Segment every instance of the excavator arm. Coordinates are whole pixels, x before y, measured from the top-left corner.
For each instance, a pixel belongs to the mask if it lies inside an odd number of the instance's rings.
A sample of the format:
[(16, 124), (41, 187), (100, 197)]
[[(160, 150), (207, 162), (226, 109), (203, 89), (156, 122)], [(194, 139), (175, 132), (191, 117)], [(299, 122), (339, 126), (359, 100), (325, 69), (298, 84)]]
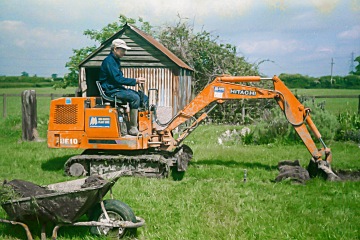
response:
[[(276, 75), (272, 78), (262, 78), (259, 76), (218, 76), (214, 81), (209, 84), (182, 110), (176, 115), (160, 133), (163, 137), (163, 149), (172, 150), (182, 142), (197, 126), (200, 122), (206, 118), (208, 114), (217, 104), (221, 104), (227, 100), (242, 99), (275, 99), (288, 121), (295, 129), (315, 161), (323, 160), (329, 163), (331, 162), (331, 151), (326, 146), (322, 139), (321, 135), (310, 117), (310, 109), (304, 107), (280, 79)], [(188, 128), (175, 140), (172, 136), (172, 131), (181, 124), (193, 118), (194, 120), (192, 125)], [(274, 86), (273, 90), (260, 88), (251, 86), (243, 85), (240, 83), (253, 82), (259, 82), (262, 80), (271, 80)], [(323, 148), (318, 149), (310, 134), (309, 129), (313, 134), (321, 143)], [(208, 109), (197, 119), (194, 118), (195, 114), (206, 108)]]

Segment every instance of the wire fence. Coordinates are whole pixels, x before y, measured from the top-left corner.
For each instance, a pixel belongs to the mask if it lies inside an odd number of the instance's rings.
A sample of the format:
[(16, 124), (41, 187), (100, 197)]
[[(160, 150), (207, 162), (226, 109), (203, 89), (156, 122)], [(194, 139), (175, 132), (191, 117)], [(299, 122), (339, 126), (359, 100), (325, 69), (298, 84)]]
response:
[[(257, 100), (258, 104), (250, 104), (245, 101), (238, 101), (231, 106), (224, 108), (217, 109), (211, 117), (213, 122), (221, 122), (226, 121), (226, 123), (234, 124), (235, 123), (243, 123), (247, 117), (251, 117), (251, 113), (255, 113), (250, 109), (257, 109), (259, 106), (264, 107), (268, 103)], [(360, 115), (360, 95), (319, 95), (315, 96), (298, 96), (299, 102), (310, 101), (315, 105), (315, 102), (320, 99), (358, 99), (357, 107), (357, 111)], [(17, 94), (8, 94), (0, 94), (3, 102), (2, 115), (5, 119), (8, 115), (8, 110), (10, 104), (8, 100), (15, 97), (19, 98), (19, 104), (21, 104), (21, 93)], [(50, 101), (56, 98), (65, 97), (74, 97), (76, 94), (58, 94), (50, 93), (48, 94), (36, 94), (36, 98), (42, 98), (41, 102), (45, 102), (47, 106), (50, 102)], [(325, 102), (316, 103), (321, 107), (325, 108)], [(234, 116), (224, 116), (230, 114)], [(270, 109), (274, 106), (269, 106)]]
[[(211, 112), (205, 122), (219, 124), (229, 124), (234, 125), (251, 124), (260, 119), (269, 119), (270, 110), (278, 108), (277, 103), (270, 99), (248, 99), (241, 101), (230, 100), (222, 104)], [(314, 96), (297, 96), (298, 100), (307, 107), (309, 107), (313, 110), (319, 109), (328, 111), (328, 112), (336, 115), (345, 112), (356, 112), (360, 115), (360, 95), (318, 95)]]
[[(19, 98), (19, 100), (18, 105), (21, 106), (21, 93), (17, 94), (9, 94), (3, 93), (5, 94), (0, 94), (1, 97), (3, 102), (2, 113), (3, 118), (6, 118), (8, 115), (9, 105), (13, 103), (9, 103), (8, 99), (11, 98), (15, 98), (13, 97)], [(56, 98), (65, 97), (73, 97), (76, 95), (74, 94), (57, 94), (52, 93), (48, 94), (36, 94), (36, 97), (43, 98), (49, 98), (48, 102), (50, 103), (50, 101)]]

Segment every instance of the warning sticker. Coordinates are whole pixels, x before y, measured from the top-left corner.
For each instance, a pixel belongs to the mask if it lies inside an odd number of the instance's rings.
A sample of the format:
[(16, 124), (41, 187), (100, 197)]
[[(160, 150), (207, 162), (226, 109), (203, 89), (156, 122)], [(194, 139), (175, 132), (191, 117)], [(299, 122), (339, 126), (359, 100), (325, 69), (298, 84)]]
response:
[(89, 127), (92, 128), (110, 128), (110, 117), (101, 117), (91, 116), (89, 120)]
[(221, 98), (223, 97), (224, 89), (223, 87), (214, 87), (214, 97), (217, 98)]

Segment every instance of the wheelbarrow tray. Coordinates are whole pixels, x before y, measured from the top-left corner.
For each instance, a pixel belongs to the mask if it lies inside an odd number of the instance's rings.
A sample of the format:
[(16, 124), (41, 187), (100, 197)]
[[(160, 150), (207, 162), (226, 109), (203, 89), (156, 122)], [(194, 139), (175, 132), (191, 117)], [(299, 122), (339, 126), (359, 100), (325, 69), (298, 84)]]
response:
[(60, 223), (68, 224), (76, 221), (98, 203), (106, 194), (119, 178), (116, 178), (101, 185), (84, 188), (80, 187), (84, 183), (85, 179), (81, 179), (60, 183), (58, 183), (46, 186), (49, 190), (54, 190), (57, 192), (30, 197), (26, 197), (14, 200), (12, 200), (2, 203), (2, 206), (11, 220), (23, 222), (36, 221), (43, 223), (52, 222), (57, 224)]

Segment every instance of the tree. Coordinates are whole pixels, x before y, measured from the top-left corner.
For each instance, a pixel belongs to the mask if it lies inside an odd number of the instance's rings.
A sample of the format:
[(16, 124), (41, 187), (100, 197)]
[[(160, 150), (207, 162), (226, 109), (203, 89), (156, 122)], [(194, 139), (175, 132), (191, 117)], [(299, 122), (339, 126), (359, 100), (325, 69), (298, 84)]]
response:
[(355, 71), (352, 72), (352, 74), (356, 75), (360, 75), (360, 56), (359, 56), (355, 58), (354, 62), (357, 62), (357, 66), (355, 66)]
[(30, 74), (24, 71), (22, 73), (21, 71), (21, 76), (24, 77), (28, 77), (29, 75)]
[(159, 31), (158, 38), (161, 43), (181, 59), (194, 69), (193, 85), (193, 89), (195, 93), (199, 92), (218, 75), (226, 74), (235, 75), (259, 75), (257, 66), (255, 64), (251, 64), (245, 61), (244, 57), (238, 54), (236, 46), (225, 43), (221, 43), (219, 36), (215, 36), (208, 32), (202, 29), (200, 32), (194, 32), (194, 27), (188, 23), (186, 19), (181, 19), (179, 15), (179, 22), (174, 26), (166, 25)]
[[(141, 18), (138, 18), (138, 23), (135, 19), (129, 18), (120, 14), (118, 21), (109, 24), (100, 30), (85, 30), (84, 35), (97, 42), (101, 43), (108, 39), (115, 33), (119, 31), (126, 23), (133, 24), (156, 39), (186, 63), (194, 69), (195, 73), (193, 79), (193, 83), (194, 92), (197, 93), (217, 75), (221, 74), (244, 75), (249, 75), (258, 74), (258, 69), (256, 65), (246, 62), (244, 58), (237, 53), (237, 47), (230, 44), (219, 43), (219, 36), (214, 36), (205, 30), (195, 33), (193, 26), (189, 25), (187, 21), (179, 17), (178, 23), (173, 26), (167, 25), (160, 27), (155, 31), (153, 26), (149, 22), (145, 21)], [(64, 80), (58, 86), (65, 87), (71, 85), (77, 85), (78, 77), (78, 64), (96, 49), (96, 45), (73, 50), (74, 55), (70, 57), (70, 61), (66, 63), (66, 67), (71, 71), (65, 75)]]
[[(96, 45), (89, 46), (79, 49), (73, 49), (73, 53), (74, 55), (70, 57), (70, 61), (66, 63), (65, 67), (67, 67), (70, 72), (64, 76), (63, 81), (59, 82), (54, 85), (55, 88), (62, 87), (60, 88), (65, 88), (68, 86), (77, 86), (78, 82), (78, 65), (90, 54), (96, 49)], [(136, 19), (128, 18), (124, 15), (120, 15), (118, 22), (114, 22), (109, 24), (100, 30), (101, 31), (95, 30), (88, 30), (90, 29), (84, 31), (84, 35), (88, 37), (96, 42), (101, 43), (110, 38), (113, 34), (117, 32), (127, 23), (132, 24), (136, 24)], [(138, 20), (141, 24), (139, 28), (144, 31), (150, 34), (152, 29), (151, 25), (147, 22), (140, 18)]]

